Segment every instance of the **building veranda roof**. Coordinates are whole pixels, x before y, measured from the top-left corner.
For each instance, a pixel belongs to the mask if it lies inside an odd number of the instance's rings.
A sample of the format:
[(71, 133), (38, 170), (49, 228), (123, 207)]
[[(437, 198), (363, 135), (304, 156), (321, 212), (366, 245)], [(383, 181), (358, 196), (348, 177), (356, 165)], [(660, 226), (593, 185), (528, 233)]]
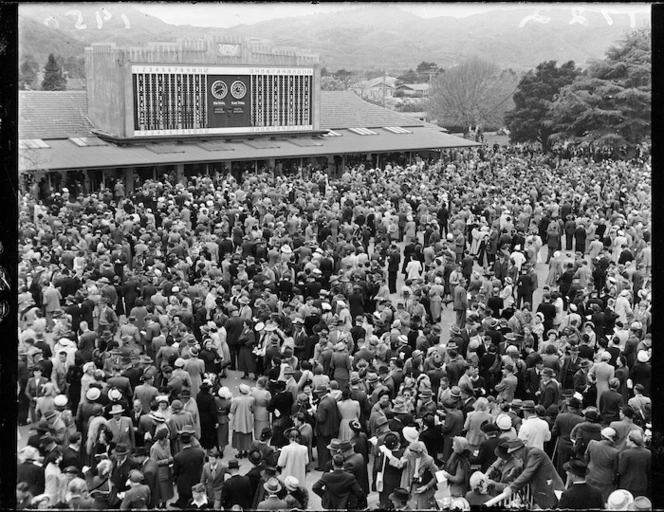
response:
[(270, 136), (270, 144), (261, 144), (249, 137), (225, 142), (223, 138), (210, 137), (206, 143), (199, 139), (165, 143), (149, 142), (121, 146), (99, 140), (92, 132), (94, 127), (87, 118), (87, 97), (85, 91), (21, 91), (19, 97), (19, 140), (24, 141), (19, 150), (19, 171), (139, 167), (185, 163), (199, 163), (279, 158), (314, 157), (337, 154), (396, 152), (474, 146), (478, 143), (443, 133), (442, 129), (412, 117), (366, 102), (350, 91), (321, 91), (321, 129), (333, 130), (331, 136)]

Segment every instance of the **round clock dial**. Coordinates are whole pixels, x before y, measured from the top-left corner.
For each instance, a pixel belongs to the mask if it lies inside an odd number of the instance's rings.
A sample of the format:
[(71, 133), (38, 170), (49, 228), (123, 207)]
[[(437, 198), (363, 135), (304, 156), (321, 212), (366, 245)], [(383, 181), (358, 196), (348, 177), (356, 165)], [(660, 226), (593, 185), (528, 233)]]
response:
[(231, 92), (232, 96), (236, 99), (241, 99), (245, 96), (247, 91), (246, 88), (245, 84), (241, 81), (235, 81), (231, 86)]
[(211, 93), (213, 97), (220, 100), (226, 97), (228, 90), (226, 83), (220, 80), (216, 80), (218, 81), (213, 82), (211, 86)]

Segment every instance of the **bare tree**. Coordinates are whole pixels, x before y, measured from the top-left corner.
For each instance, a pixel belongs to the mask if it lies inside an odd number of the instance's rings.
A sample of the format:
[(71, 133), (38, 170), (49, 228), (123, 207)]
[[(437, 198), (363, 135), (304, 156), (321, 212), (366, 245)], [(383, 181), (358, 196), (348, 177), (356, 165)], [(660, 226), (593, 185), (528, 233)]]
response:
[(427, 107), (428, 117), (438, 119), (441, 124), (452, 126), (461, 126), (482, 125), (499, 126), (503, 124), (503, 114), (513, 107), (512, 97), (518, 82), (518, 75), (511, 70), (503, 71), (493, 63), (474, 57), (467, 61), (449, 69), (432, 80)]

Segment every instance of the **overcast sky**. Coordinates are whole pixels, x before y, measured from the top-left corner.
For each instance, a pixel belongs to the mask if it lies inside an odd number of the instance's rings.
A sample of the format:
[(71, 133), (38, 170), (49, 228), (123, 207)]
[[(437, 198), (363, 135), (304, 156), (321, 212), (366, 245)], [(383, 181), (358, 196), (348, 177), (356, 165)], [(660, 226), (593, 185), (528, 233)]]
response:
[[(362, 5), (361, 3), (324, 3), (314, 4), (302, 3), (216, 3), (176, 4), (141, 3), (133, 5), (143, 12), (157, 17), (170, 24), (218, 27), (226, 28), (242, 24), (251, 24), (278, 18), (304, 16), (320, 13), (354, 9)], [(556, 4), (476, 3), (472, 4), (456, 3), (390, 3), (404, 10), (424, 18), (443, 16), (462, 17), (494, 10), (509, 10), (540, 7), (542, 8), (553, 7), (557, 9), (584, 8), (588, 11), (599, 11), (606, 8), (621, 12), (648, 12), (651, 7), (647, 4)], [(380, 5), (373, 2), (372, 6)]]

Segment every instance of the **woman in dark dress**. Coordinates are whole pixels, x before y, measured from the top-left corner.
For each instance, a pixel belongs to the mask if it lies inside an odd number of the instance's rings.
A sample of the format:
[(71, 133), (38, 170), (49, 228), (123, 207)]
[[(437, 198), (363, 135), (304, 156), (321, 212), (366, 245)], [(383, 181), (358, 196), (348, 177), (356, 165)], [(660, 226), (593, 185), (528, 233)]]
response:
[(217, 429), (218, 425), (217, 416), (217, 409), (214, 396), (210, 392), (210, 386), (208, 382), (203, 382), (200, 387), (200, 390), (196, 398), (196, 403), (198, 407), (201, 431), (200, 443), (203, 448), (208, 449), (217, 446)]
[(254, 381), (257, 377), (256, 370), (256, 357), (253, 352), (253, 350), (256, 344), (255, 332), (251, 327), (249, 319), (245, 323), (242, 333), (239, 340), (241, 344), (239, 355), (239, 370), (244, 372), (242, 379), (249, 379), (249, 373), (254, 374)]
[(351, 442), (354, 446), (354, 452), (362, 455), (364, 459), (367, 468), (369, 464), (369, 443), (367, 434), (363, 432), (362, 427), (359, 421), (353, 419), (349, 425), (353, 433), (353, 437), (351, 438)]
[[(402, 468), (398, 468), (390, 464), (385, 455), (381, 452), (376, 462), (377, 471), (374, 472), (374, 484), (379, 492), (379, 508), (384, 509), (394, 508), (389, 497), (396, 488), (400, 487), (402, 472)], [(391, 450), (393, 456), (399, 459), (403, 456), (405, 450), (400, 445), (399, 439), (397, 435), (393, 433), (388, 433), (384, 439), (384, 444), (388, 450)], [(380, 488), (381, 472), (382, 474), (382, 491)]]

